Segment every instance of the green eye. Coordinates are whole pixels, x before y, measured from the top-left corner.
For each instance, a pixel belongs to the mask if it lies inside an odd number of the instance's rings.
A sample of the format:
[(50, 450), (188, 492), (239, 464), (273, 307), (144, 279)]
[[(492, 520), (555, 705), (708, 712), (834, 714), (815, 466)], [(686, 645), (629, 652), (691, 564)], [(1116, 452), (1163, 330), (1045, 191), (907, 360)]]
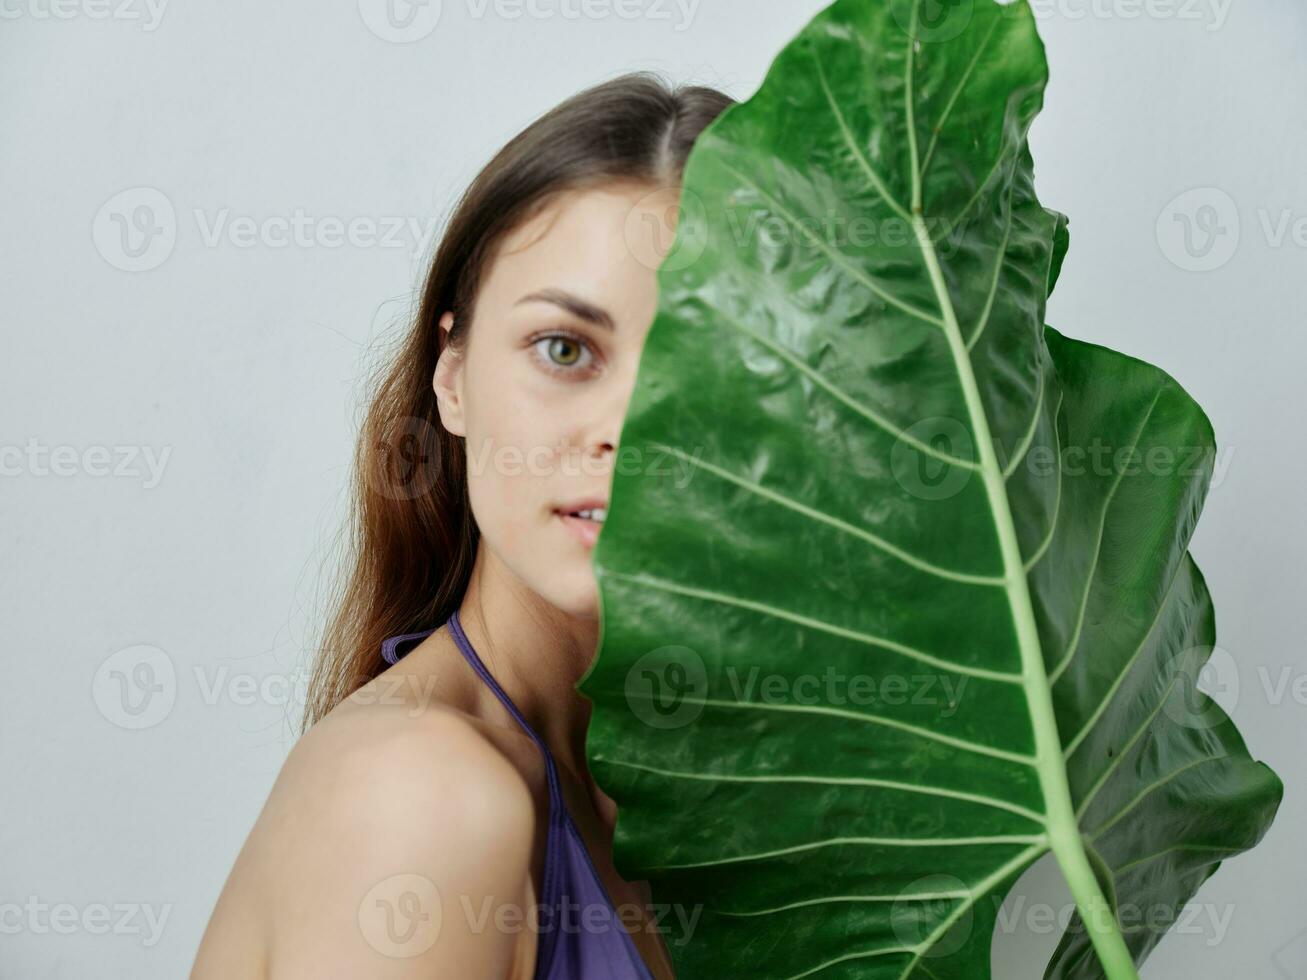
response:
[(581, 352), (580, 345), (568, 338), (560, 336), (548, 337), (549, 345), (548, 349), (550, 358), (555, 363), (565, 366), (570, 366), (578, 360)]
[(586, 370), (596, 359), (589, 342), (568, 333), (554, 332), (535, 338), (533, 342), (534, 355), (545, 369), (557, 374), (578, 375)]

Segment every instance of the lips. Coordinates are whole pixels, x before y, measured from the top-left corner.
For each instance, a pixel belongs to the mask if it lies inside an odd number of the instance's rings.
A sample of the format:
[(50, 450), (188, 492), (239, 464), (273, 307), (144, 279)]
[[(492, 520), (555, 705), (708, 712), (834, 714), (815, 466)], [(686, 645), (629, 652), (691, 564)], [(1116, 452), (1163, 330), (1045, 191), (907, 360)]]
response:
[(589, 515), (589, 519), (596, 520), (601, 524), (606, 517), (608, 503), (606, 499), (598, 497), (580, 499), (555, 507), (553, 512), (561, 516), (574, 516)]
[(567, 530), (586, 548), (594, 547), (607, 515), (607, 502), (604, 498), (592, 497), (572, 501), (554, 508), (554, 513)]
[(587, 548), (593, 547), (596, 542), (603, 527), (602, 521), (564, 514), (559, 514), (558, 518), (568, 532), (572, 534), (581, 544)]

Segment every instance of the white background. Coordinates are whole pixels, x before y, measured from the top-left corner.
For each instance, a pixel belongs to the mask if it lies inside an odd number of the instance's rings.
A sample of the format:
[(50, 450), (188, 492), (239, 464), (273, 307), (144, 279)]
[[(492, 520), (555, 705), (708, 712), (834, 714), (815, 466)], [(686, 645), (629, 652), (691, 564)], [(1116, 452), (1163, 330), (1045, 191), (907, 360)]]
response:
[[(0, 444), (11, 449), (1, 481), (4, 684), (0, 684), (0, 935), (3, 980), (103, 980), (185, 976), (221, 885), (293, 739), (308, 626), (326, 615), (319, 593), (342, 516), (362, 380), (380, 339), (402, 322), (425, 261), (428, 231), (492, 152), (537, 115), (588, 84), (640, 67), (750, 96), (773, 57), (822, 5), (814, 0), (651, 0), (580, 7), (578, 0), (538, 0), (527, 6), (460, 0), (419, 9), (409, 36), (390, 39), (380, 4), (192, 0), (151, 9), (141, 0), (0, 0), (0, 193), (3, 197), (3, 353), (0, 357)], [(1071, 248), (1048, 318), (1058, 330), (1139, 356), (1168, 370), (1210, 414), (1218, 437), (1218, 474), (1192, 547), (1213, 593), (1227, 668), (1211, 680), (1251, 747), (1288, 785), (1280, 817), (1259, 849), (1228, 861), (1200, 891), (1194, 923), (1167, 936), (1144, 970), (1145, 978), (1307, 977), (1303, 763), (1307, 685), (1300, 641), (1304, 575), (1303, 284), (1307, 267), (1307, 10), (1296, 0), (1045, 0), (1036, 4), (1052, 70), (1045, 108), (1031, 132), (1041, 200), (1071, 217)], [(143, 644), (176, 678), (142, 730), (126, 728), (106, 693), (107, 657)], [(996, 946), (997, 977), (1036, 978), (1056, 936), (1028, 914)], [(123, 252), (120, 224), (151, 203), (164, 231), (139, 258)], [(1044, 863), (1027, 874), (1027, 903), (1066, 901)], [(1177, 208), (1207, 231), (1205, 258), (1184, 250)], [(302, 214), (311, 225), (309, 244), (278, 247), (280, 224)], [(27, 911), (28, 900), (75, 909), (71, 927)], [(365, 236), (395, 217), (421, 226), (380, 244)], [(50, 472), (56, 447), (72, 447), (71, 473)], [(333, 220), (354, 229), (354, 241), (333, 245)], [(114, 907), (137, 909), (125, 925)]]

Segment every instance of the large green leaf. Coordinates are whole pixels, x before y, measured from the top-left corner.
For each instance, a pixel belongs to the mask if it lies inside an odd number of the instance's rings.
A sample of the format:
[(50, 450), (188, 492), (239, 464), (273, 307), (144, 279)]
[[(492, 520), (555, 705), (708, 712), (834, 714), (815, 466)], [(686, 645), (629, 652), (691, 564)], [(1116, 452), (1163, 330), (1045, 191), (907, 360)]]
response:
[(1175, 380), (1153, 366), (1044, 327), (1045, 305), (1067, 246), (1066, 218), (1038, 204), (1026, 135), (1042, 102), (1048, 67), (1028, 5), (932, 2), (928, 21), (914, 0), (840, 0), (817, 17), (774, 61), (758, 94), (728, 111), (701, 136), (687, 166), (676, 244), (659, 271), (660, 298), (621, 438), (625, 465), (614, 476), (608, 521), (593, 556), (604, 611), (600, 653), (580, 687), (595, 703), (587, 750), (596, 777), (621, 807), (614, 848), (624, 875), (651, 879), (658, 901), (705, 907), (692, 938), (668, 936), (681, 978), (986, 978), (998, 901), (1038, 856), (1053, 851), (1080, 910), (1048, 969), (1049, 977), (1129, 977), (1161, 935), (1127, 910), (1177, 909), (1227, 857), (1255, 845), (1273, 818), (1283, 787), (1270, 769), (1252, 761), (1231, 722), (1193, 683), (1215, 640), (1211, 598), (1187, 548), (1210, 482), (1215, 444), (1207, 418)]

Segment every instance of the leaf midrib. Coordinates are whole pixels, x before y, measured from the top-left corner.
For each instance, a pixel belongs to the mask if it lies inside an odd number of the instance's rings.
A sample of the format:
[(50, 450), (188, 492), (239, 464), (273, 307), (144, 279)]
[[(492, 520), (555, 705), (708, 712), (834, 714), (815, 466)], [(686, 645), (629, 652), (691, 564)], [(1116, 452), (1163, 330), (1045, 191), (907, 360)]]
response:
[[(915, 119), (915, 58), (920, 0), (913, 0), (905, 68), (904, 97), (912, 181), (912, 207), (913, 223), (941, 313), (980, 457), (980, 463), (1008, 582), (1006, 589), (1016, 630), (1024, 678), (1024, 687), (1035, 740), (1036, 767), (1047, 810), (1045, 845), (1054, 851), (1089, 928), (1093, 945), (1109, 975), (1136, 978), (1132, 958), (1100, 888), (1079, 835), (1052, 698), (1052, 688), (1046, 669), (1004, 476), (996, 460), (987, 418), (970, 357), (924, 216), (922, 182)], [(899, 980), (905, 980), (921, 957), (919, 952), (901, 973)]]

